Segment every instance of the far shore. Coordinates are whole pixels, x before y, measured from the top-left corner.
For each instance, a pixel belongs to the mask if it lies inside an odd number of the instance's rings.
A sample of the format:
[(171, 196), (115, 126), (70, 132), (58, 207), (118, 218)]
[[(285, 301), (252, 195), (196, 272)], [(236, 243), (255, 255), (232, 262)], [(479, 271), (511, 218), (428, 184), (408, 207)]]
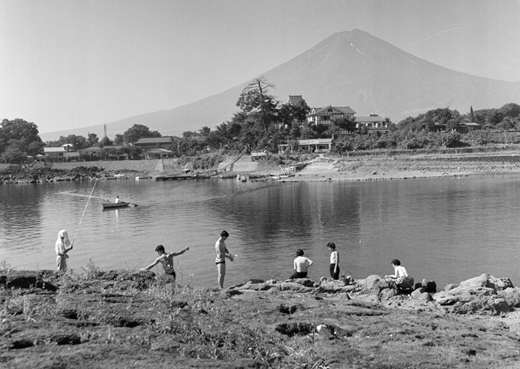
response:
[[(290, 160), (284, 160), (276, 162), (266, 161), (253, 162), (250, 156), (241, 156), (234, 160), (232, 155), (225, 160), (233, 165), (222, 163), (210, 170), (187, 168), (178, 163), (178, 159), (164, 159), (131, 161), (100, 161), (38, 164), (27, 168), (14, 174), (7, 174), (7, 165), (0, 163), (0, 183), (23, 183), (45, 181), (98, 179), (135, 178), (145, 179), (163, 175), (186, 175), (200, 178), (209, 175), (216, 178), (235, 178), (239, 176), (243, 179), (293, 181), (367, 181), (451, 177), (461, 177), (477, 175), (504, 174), (520, 174), (520, 150), (514, 148), (509, 150), (500, 150), (488, 152), (417, 154), (413, 152), (391, 156), (387, 153), (369, 153), (365, 155), (347, 156), (340, 156), (325, 154), (316, 155), (310, 160), (307, 155), (301, 158), (305, 161), (297, 161), (298, 156), (291, 156)], [(76, 171), (83, 167), (83, 172)], [(97, 172), (90, 169), (97, 168)]]

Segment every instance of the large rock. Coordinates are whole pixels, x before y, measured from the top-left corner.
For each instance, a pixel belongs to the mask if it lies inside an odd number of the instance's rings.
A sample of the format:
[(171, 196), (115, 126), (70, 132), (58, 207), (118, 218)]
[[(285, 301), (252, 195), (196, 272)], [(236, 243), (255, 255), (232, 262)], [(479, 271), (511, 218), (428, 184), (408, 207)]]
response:
[(508, 288), (504, 290), (500, 291), (498, 291), (498, 295), (504, 299), (510, 307), (515, 308), (516, 308), (520, 307), (520, 288), (516, 287), (514, 288)]
[(507, 288), (512, 288), (513, 285), (510, 279), (506, 278), (497, 278), (486, 273), (476, 277), (460, 282), (459, 286), (468, 288), (475, 287), (484, 287), (491, 288), (497, 291), (505, 290)]
[[(434, 294), (433, 298), (437, 303), (445, 308), (449, 312), (462, 314), (475, 313), (490, 313), (495, 315), (504, 312), (510, 311), (511, 307), (504, 296), (499, 296), (497, 291), (502, 291), (509, 288), (506, 286), (512, 286), (511, 280), (504, 278), (496, 278), (487, 274), (482, 275), (462, 282), (456, 287)], [(507, 294), (512, 302), (515, 300), (515, 293), (509, 291)]]
[(318, 290), (321, 292), (328, 293), (351, 292), (356, 289), (356, 285), (345, 285), (344, 281), (339, 280), (335, 280), (331, 278), (327, 277), (321, 277), (319, 283)]
[(307, 287), (303, 284), (297, 283), (297, 280), (289, 280), (280, 283), (279, 286), (280, 291), (302, 292), (310, 292), (314, 291), (314, 287)]
[(411, 293), (411, 297), (415, 300), (419, 301), (420, 302), (429, 302), (433, 300), (433, 299), (430, 293), (426, 292), (423, 288), (418, 288), (420, 289), (417, 289)]
[(356, 283), (363, 294), (364, 293), (379, 294), (383, 289), (390, 288), (390, 284), (383, 278), (377, 275), (372, 275), (364, 279), (360, 279), (356, 281)]

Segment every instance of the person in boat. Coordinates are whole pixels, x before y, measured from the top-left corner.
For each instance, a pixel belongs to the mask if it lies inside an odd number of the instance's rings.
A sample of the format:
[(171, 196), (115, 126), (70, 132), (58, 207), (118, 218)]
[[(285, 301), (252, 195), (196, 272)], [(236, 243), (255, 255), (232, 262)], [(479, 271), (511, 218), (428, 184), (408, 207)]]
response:
[(66, 271), (67, 267), (67, 263), (66, 261), (68, 257), (68, 252), (73, 249), (73, 245), (70, 243), (67, 231), (65, 230), (60, 230), (58, 234), (57, 239), (55, 245), (55, 251), (57, 256), (56, 261), (56, 272), (62, 272)]
[(331, 253), (330, 258), (330, 274), (332, 279), (337, 280), (339, 279), (340, 270), (339, 265), (339, 254), (337, 250), (336, 251), (336, 246), (334, 242), (329, 242), (327, 245)]
[(118, 204), (120, 201), (119, 196), (116, 196), (114, 203)]
[(228, 232), (224, 230), (221, 233), (219, 238), (215, 244), (216, 258), (215, 262), (217, 267), (218, 275), (218, 285), (220, 289), (223, 289), (226, 270), (225, 260), (227, 257), (230, 261), (234, 260), (233, 256), (228, 250), (226, 246), (225, 242), (229, 236)]
[(308, 267), (309, 267), (314, 263), (310, 259), (304, 256), (304, 251), (300, 249), (299, 248), (296, 252), (296, 256), (297, 256), (294, 260), (294, 268), (295, 272), (291, 275), (290, 279), (301, 278), (306, 278), (308, 273)]
[(161, 263), (163, 267), (165, 274), (172, 278), (172, 292), (175, 293), (175, 288), (176, 274), (174, 269), (174, 265), (173, 258), (183, 254), (190, 249), (188, 247), (176, 253), (166, 253), (165, 249), (163, 245), (158, 245), (155, 250), (159, 256), (153, 263), (144, 268), (141, 268), (140, 271), (144, 271), (149, 270), (159, 263)]
[(405, 291), (413, 287), (414, 283), (414, 279), (408, 275), (406, 268), (401, 264), (400, 260), (396, 259), (392, 259), (391, 263), (394, 268), (394, 275), (385, 275), (385, 279), (390, 283), (393, 288), (400, 292)]

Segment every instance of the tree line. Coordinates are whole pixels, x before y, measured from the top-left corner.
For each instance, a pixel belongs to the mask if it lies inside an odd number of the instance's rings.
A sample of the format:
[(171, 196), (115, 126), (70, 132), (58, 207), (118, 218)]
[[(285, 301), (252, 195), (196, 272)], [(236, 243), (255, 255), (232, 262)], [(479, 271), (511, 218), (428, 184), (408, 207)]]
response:
[[(206, 126), (197, 132), (187, 131), (180, 137), (173, 137), (171, 150), (175, 156), (192, 156), (216, 150), (222, 150), (232, 153), (250, 152), (256, 150), (278, 152), (278, 144), (288, 144), (289, 151), (298, 151), (298, 139), (333, 138), (333, 151), (339, 154), (351, 151), (382, 149), (416, 149), (484, 145), (495, 143), (516, 143), (520, 141), (517, 135), (510, 135), (510, 131), (520, 131), (520, 105), (513, 103), (506, 104), (500, 108), (474, 110), (471, 106), (468, 114), (462, 114), (448, 107), (430, 110), (415, 117), (408, 117), (395, 124), (386, 118), (389, 132), (381, 134), (373, 134), (365, 127), (357, 130), (354, 117), (335, 121), (330, 125), (312, 124), (307, 122), (307, 116), (311, 110), (303, 98), (296, 104), (280, 102), (270, 92), (275, 86), (261, 76), (249, 83), (243, 90), (237, 100), (236, 105), (239, 109), (229, 120), (220, 124), (213, 130)], [(67, 144), (72, 144), (75, 150), (82, 150), (91, 147), (103, 148), (102, 158), (108, 154), (137, 158), (142, 157), (142, 150), (134, 145), (141, 138), (163, 137), (158, 131), (151, 131), (147, 126), (135, 124), (122, 134), (116, 134), (112, 141), (107, 137), (100, 138), (93, 132), (86, 137), (79, 135), (62, 136), (56, 141), (42, 142), (36, 124), (20, 119), (9, 120), (3, 119), (0, 128), (0, 163), (24, 163), (28, 157), (43, 153), (43, 147), (57, 147)], [(478, 123), (483, 129), (461, 134), (456, 128), (467, 122)], [(446, 128), (439, 132), (438, 126)]]

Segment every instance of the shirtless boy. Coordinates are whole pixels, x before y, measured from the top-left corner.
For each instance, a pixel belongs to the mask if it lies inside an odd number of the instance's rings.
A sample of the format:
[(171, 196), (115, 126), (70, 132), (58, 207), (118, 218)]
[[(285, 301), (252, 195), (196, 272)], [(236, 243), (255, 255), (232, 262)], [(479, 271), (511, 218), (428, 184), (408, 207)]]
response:
[(218, 279), (217, 281), (220, 289), (223, 289), (226, 270), (226, 266), (225, 261), (226, 258), (233, 262), (233, 256), (228, 250), (225, 244), (226, 239), (229, 237), (229, 233), (225, 230), (221, 232), (219, 239), (218, 239), (215, 244), (216, 258), (215, 262), (217, 266), (218, 274)]
[(159, 256), (153, 263), (146, 267), (139, 270), (144, 271), (149, 270), (159, 263), (163, 264), (164, 272), (173, 278), (173, 286), (175, 286), (176, 274), (174, 268), (173, 258), (183, 254), (190, 249), (187, 247), (183, 250), (179, 252), (175, 253), (166, 253), (163, 245), (158, 245), (155, 249)]

